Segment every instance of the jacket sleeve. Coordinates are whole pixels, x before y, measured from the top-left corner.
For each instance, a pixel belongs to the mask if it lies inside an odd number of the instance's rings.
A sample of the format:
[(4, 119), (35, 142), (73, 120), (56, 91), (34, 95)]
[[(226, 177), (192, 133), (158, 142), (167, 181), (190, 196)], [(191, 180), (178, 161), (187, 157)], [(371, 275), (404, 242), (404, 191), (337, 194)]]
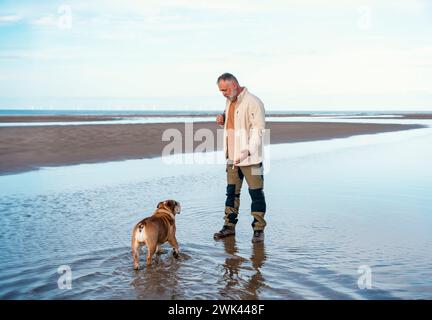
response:
[(250, 155), (262, 155), (262, 145), (263, 135), (265, 128), (265, 113), (264, 104), (258, 99), (257, 99), (251, 103), (249, 110), (249, 114), (251, 126), (249, 136), (249, 143), (248, 150)]

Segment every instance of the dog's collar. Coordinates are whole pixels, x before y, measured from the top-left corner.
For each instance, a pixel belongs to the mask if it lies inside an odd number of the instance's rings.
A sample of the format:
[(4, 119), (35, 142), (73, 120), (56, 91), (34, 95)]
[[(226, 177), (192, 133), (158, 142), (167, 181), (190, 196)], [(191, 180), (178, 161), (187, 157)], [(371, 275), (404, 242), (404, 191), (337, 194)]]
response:
[(158, 209), (157, 208), (156, 213), (159, 212), (167, 213), (174, 221), (175, 219), (175, 217), (173, 213), (167, 210), (162, 208), (163, 209)]

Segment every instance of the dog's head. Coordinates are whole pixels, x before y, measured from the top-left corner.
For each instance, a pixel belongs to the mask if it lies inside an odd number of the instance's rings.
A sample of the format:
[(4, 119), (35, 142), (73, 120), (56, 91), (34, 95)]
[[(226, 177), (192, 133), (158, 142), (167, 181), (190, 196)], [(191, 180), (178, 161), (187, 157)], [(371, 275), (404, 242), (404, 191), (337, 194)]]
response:
[(158, 209), (164, 208), (168, 210), (174, 214), (180, 214), (181, 208), (180, 203), (174, 200), (164, 200), (166, 201), (159, 202), (159, 204), (157, 206)]

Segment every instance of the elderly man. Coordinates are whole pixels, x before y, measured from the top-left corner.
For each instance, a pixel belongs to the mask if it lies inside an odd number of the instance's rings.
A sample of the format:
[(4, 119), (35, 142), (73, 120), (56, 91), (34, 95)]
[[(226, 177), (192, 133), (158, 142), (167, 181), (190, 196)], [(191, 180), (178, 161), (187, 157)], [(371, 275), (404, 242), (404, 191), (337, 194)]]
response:
[(264, 218), (266, 210), (266, 204), (263, 189), (263, 172), (262, 163), (263, 147), (262, 138), (265, 127), (265, 113), (264, 106), (261, 100), (249, 92), (246, 87), (241, 87), (238, 81), (232, 74), (224, 73), (216, 80), (219, 89), (227, 100), (224, 114), (218, 115), (216, 119), (217, 124), (224, 126), (224, 150), (227, 161), (226, 169), (227, 175), (227, 196), (225, 204), (225, 220), (223, 228), (214, 235), (215, 240), (235, 235), (235, 230), (240, 202), (240, 193), (244, 177), (246, 179), (252, 201), (251, 208), (251, 214), (254, 219), (252, 223), (253, 231), (252, 243), (264, 242), (264, 229), (266, 225)]

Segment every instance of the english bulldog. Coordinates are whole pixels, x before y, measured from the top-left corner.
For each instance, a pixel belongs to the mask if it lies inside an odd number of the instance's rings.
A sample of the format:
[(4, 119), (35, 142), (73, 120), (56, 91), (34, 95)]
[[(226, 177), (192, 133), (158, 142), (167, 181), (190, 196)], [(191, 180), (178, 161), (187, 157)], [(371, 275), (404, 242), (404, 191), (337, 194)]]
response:
[(147, 245), (147, 255), (146, 262), (147, 266), (151, 265), (153, 254), (161, 252), (159, 245), (168, 242), (173, 248), (173, 254), (176, 259), (179, 255), (179, 247), (175, 235), (176, 231), (175, 216), (180, 213), (181, 209), (180, 203), (174, 200), (166, 200), (157, 204), (157, 207), (152, 216), (146, 218), (137, 223), (133, 229), (132, 236), (132, 252), (134, 269), (137, 270), (139, 267), (139, 252), (141, 245)]

